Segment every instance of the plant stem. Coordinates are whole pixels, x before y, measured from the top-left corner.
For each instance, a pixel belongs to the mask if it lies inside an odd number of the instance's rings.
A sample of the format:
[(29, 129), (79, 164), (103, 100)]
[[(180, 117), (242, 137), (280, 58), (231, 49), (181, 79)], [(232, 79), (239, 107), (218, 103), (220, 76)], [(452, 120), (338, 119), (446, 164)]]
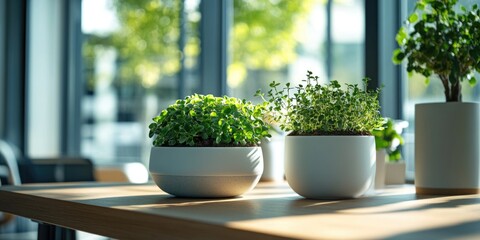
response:
[(451, 99), (448, 101), (460, 102), (462, 101), (461, 88), (461, 84), (459, 80), (457, 80), (456, 83), (451, 85)]
[(439, 75), (439, 77), (444, 87), (446, 100), (448, 102), (461, 102), (462, 100), (461, 88), (461, 84), (460, 80), (457, 80), (454, 84), (450, 84), (448, 75)]
[(450, 97), (450, 89), (448, 80), (448, 76), (443, 75), (439, 75), (439, 77), (444, 87), (444, 91), (447, 103), (449, 101)]

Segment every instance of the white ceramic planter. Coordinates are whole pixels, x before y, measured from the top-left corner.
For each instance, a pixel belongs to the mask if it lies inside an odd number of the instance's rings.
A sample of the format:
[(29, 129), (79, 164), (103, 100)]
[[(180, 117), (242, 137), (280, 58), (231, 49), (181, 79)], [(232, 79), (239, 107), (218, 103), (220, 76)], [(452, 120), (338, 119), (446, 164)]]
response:
[(260, 147), (152, 147), (150, 157), (149, 170), (152, 177), (158, 187), (169, 194), (181, 197), (202, 197), (206, 198), (221, 197), (231, 197), (240, 195), (252, 189), (258, 182), (263, 170), (263, 162), (262, 151)]
[(397, 162), (386, 162), (385, 165), (385, 184), (390, 185), (392, 185), (405, 184), (406, 166), (404, 161), (399, 161)]
[(477, 103), (431, 103), (427, 104), (417, 104), (415, 107), (415, 180), (416, 190), (418, 194), (465, 194), (480, 193), (480, 166), (479, 162), (480, 152), (479, 153), (480, 141), (479, 135), (480, 105)]
[(385, 187), (386, 170), (385, 168), (386, 154), (387, 156), (385, 149), (379, 149), (381, 150), (376, 151), (376, 166), (375, 177), (374, 188), (376, 189), (380, 189)]
[(318, 199), (330, 199), (353, 198), (363, 195), (369, 188), (373, 184), (375, 172), (375, 144), (373, 136), (287, 136), (285, 140), (285, 169), (287, 181), (293, 190), (300, 195), (307, 198)]
[(264, 166), (264, 170), (260, 180), (263, 181), (284, 181), (284, 143), (285, 136), (274, 136), (270, 139), (263, 139), (261, 143), (262, 150), (263, 154)]

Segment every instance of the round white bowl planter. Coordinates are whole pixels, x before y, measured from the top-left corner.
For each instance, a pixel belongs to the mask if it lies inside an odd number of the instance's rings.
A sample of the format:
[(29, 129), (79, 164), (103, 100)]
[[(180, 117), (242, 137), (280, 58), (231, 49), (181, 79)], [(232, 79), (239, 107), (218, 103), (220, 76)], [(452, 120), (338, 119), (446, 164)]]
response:
[(150, 174), (157, 185), (160, 189), (172, 195), (180, 197), (215, 198), (219, 197), (232, 197), (240, 195), (252, 189), (258, 182), (263, 170), (263, 166), (262, 151), (260, 147), (152, 147), (151, 151), (149, 167)]
[(453, 102), (449, 103), (439, 103), (417, 104), (415, 107), (415, 180), (416, 192), (419, 194), (439, 194), (444, 195), (467, 194), (475, 194), (480, 193), (480, 137), (479, 133), (480, 129), (480, 104), (476, 103), (464, 103)]
[(293, 190), (300, 195), (307, 198), (318, 199), (330, 199), (353, 198), (363, 195), (370, 187), (374, 180), (376, 155), (374, 137), (372, 136), (287, 136), (285, 142), (285, 168), (287, 181)]

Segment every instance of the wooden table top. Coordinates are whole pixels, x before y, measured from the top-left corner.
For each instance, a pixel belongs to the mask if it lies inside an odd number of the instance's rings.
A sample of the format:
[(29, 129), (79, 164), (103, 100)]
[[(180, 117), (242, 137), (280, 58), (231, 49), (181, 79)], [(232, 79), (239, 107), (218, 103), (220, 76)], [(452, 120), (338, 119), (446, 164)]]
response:
[(416, 196), (413, 186), (406, 185), (373, 192), (364, 197), (358, 199), (326, 201), (304, 199), (293, 192), (286, 183), (261, 183), (253, 190), (242, 197), (223, 199), (190, 199), (173, 197), (162, 192), (153, 184), (135, 185), (131, 184), (80, 183), (82, 184), (36, 184), (13, 187), (0, 187), (0, 210), (44, 222), (115, 238), (124, 239), (234, 239), (276, 239), (289, 238), (312, 239), (399, 239), (409, 238), (422, 239), (456, 238), (463, 239), (480, 238), (480, 195), (446, 196)]

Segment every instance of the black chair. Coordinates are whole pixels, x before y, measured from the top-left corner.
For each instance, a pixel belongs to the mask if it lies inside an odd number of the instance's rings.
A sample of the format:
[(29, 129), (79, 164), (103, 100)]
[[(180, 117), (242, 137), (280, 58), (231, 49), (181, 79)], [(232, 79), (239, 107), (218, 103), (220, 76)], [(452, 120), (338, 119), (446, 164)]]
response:
[(30, 158), (25, 161), (19, 162), (19, 172), (23, 183), (41, 183), (64, 182), (72, 182), (95, 181), (94, 170), (94, 165), (90, 159), (78, 157), (77, 158), (69, 157), (62, 157), (58, 158)]
[[(7, 148), (7, 154), (3, 153), (3, 158), (9, 158), (7, 165), (10, 170), (10, 175), (6, 177), (13, 183), (9, 184), (17, 185), (21, 183), (42, 183), (65, 182), (95, 181), (94, 170), (94, 165), (90, 159), (79, 157), (38, 158), (25, 158), (21, 161), (18, 161), (18, 157), (15, 159), (11, 158), (12, 154)], [(56, 239), (67, 240), (76, 240), (76, 234), (75, 230), (65, 228), (51, 225), (46, 223), (38, 223), (37, 239), (46, 240)], [(11, 221), (13, 215), (5, 215), (0, 223), (8, 221)], [(18, 169), (16, 164), (12, 163), (18, 163)], [(16, 217), (18, 219), (22, 218)]]
[[(20, 175), (18, 169), (18, 161), (21, 155), (19, 150), (11, 144), (5, 141), (0, 139), (0, 185), (21, 185), (21, 180)], [(8, 235), (7, 239), (11, 237), (18, 239), (28, 239), (24, 236), (31, 233), (36, 230), (36, 225), (28, 219), (26, 218), (15, 216), (11, 214), (5, 213), (0, 212), (0, 239), (1, 239)]]
[(1, 171), (0, 178), (3, 184), (8, 185), (20, 185), (21, 183), (18, 167), (17, 163), (19, 158), (19, 154), (17, 148), (5, 141), (0, 139), (0, 165), (4, 171)]
[[(77, 158), (67, 157), (62, 157), (58, 158), (30, 158), (25, 161), (19, 162), (19, 172), (23, 183), (41, 183), (64, 182), (72, 182), (95, 181), (94, 170), (94, 165), (90, 159), (78, 157)], [(43, 240), (57, 239), (68, 240), (76, 240), (76, 234), (74, 230), (43, 223), (38, 223), (38, 239)]]

